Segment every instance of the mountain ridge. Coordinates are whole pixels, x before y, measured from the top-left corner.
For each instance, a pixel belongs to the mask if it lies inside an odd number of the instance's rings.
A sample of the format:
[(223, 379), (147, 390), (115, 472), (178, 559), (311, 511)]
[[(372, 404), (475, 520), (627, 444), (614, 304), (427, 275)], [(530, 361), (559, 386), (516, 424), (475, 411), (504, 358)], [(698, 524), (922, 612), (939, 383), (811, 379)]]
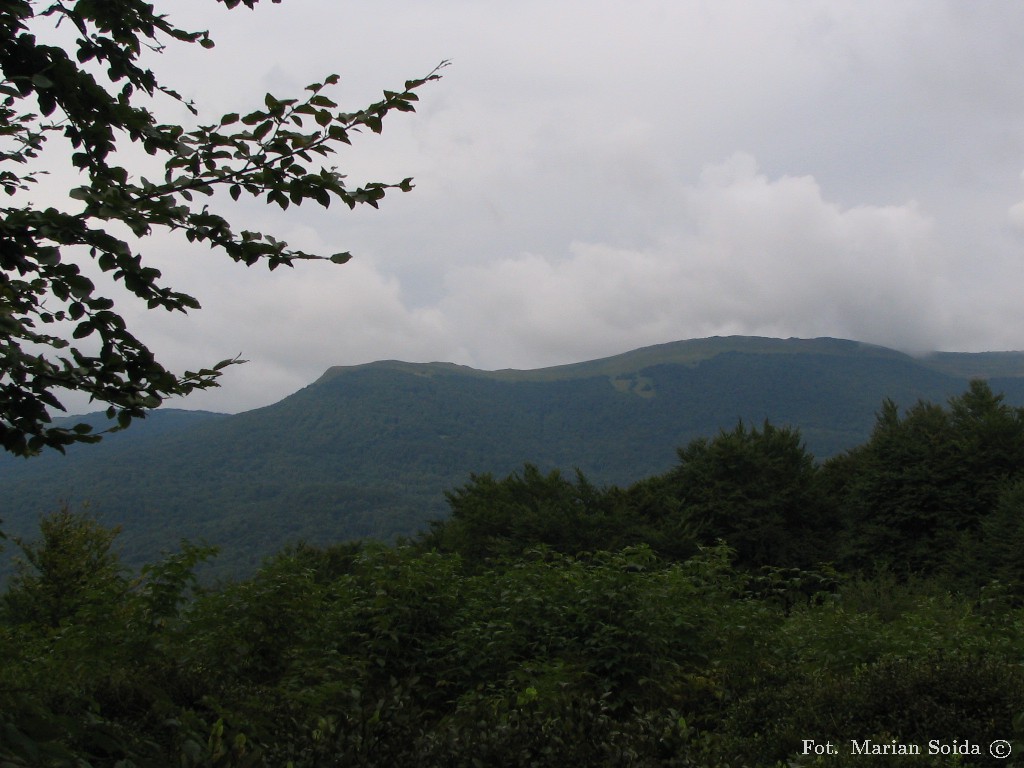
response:
[(445, 514), (444, 492), (465, 483), (472, 473), (508, 474), (531, 462), (543, 469), (580, 470), (598, 484), (626, 484), (672, 468), (677, 447), (735, 426), (738, 421), (797, 426), (810, 450), (821, 460), (865, 441), (884, 398), (892, 398), (904, 409), (923, 399), (940, 402), (967, 389), (967, 378), (948, 371), (994, 372), (993, 389), (1006, 392), (1008, 403), (1024, 405), (1024, 353), (947, 353), (928, 359), (845, 339), (766, 339), (758, 337), (714, 337), (651, 346), (596, 360), (528, 371), (482, 371), (453, 364), (392, 361), (332, 367), (314, 382), (271, 405), (234, 415), (158, 412), (97, 444), (28, 460), (0, 459), (3, 528), (8, 534), (32, 536), (37, 517), (68, 499), (74, 506), (87, 502), (104, 523), (122, 525), (126, 561), (149, 562), (183, 537), (220, 544), (225, 572), (247, 571), (286, 542), (304, 539), (317, 543), (348, 538), (409, 536)]
[[(908, 354), (877, 345), (830, 337), (777, 339), (753, 336), (716, 336), (698, 339), (682, 340), (651, 345), (596, 359), (530, 369), (507, 368), (488, 370), (447, 362), (414, 363), (390, 359), (348, 366), (333, 366), (313, 383), (316, 384), (354, 370), (370, 367), (383, 367), (414, 372), (418, 370), (434, 370), (438, 372), (457, 373), (504, 380), (531, 381), (545, 381), (584, 377), (634, 370), (646, 364), (671, 362), (694, 364), (725, 352), (751, 352), (761, 354), (785, 354), (817, 352), (825, 354), (848, 354), (856, 352), (911, 358)], [(1020, 355), (1020, 375), (1024, 375), (1024, 353), (986, 353)], [(930, 353), (934, 354), (969, 355), (976, 353)]]

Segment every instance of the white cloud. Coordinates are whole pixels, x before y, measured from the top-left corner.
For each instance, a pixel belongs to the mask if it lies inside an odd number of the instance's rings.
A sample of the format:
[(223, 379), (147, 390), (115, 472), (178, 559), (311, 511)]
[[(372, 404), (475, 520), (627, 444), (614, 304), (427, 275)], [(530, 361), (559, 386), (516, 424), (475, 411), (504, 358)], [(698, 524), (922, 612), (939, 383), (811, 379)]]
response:
[[(934, 221), (911, 200), (902, 205), (842, 207), (828, 200), (812, 176), (768, 178), (751, 155), (740, 153), (707, 167), (689, 183), (666, 184), (658, 237), (640, 248), (578, 240), (557, 251), (514, 253), (449, 268), (438, 301), (415, 304), (401, 281), (371, 256), (343, 266), (306, 264), (269, 275), (239, 267), (203, 283), (203, 341), (182, 332), (183, 318), (156, 330), (152, 342), (172, 359), (204, 364), (237, 351), (252, 362), (227, 374), (225, 392), (198, 393), (188, 406), (235, 409), (268, 402), (309, 383), (329, 366), (392, 358), (416, 361), (446, 360), (487, 368), (545, 366), (609, 355), (642, 345), (710, 335), (829, 336), (852, 338), (911, 351), (951, 348), (949, 341), (968, 340), (993, 322), (992, 313), (1019, 315), (1019, 310), (987, 301), (983, 312), (969, 284), (949, 285), (957, 254), (943, 247)], [(329, 250), (315, 230), (301, 225), (287, 233), (292, 244), (322, 253)], [(152, 314), (142, 312), (136, 322), (157, 328)]]
[(335, 159), (355, 180), (416, 178), (416, 191), (387, 198), (379, 211), (242, 208), (244, 221), (317, 252), (353, 251), (357, 257), (345, 267), (305, 264), (269, 275), (225, 262), (222, 256), (161, 241), (146, 249), (174, 287), (198, 295), (205, 308), (186, 319), (131, 310), (141, 332), (176, 368), (195, 367), (239, 352), (253, 362), (228, 374), (223, 391), (194, 397), (187, 405), (236, 409), (271, 403), (312, 380), (328, 366), (388, 358), (443, 359), (486, 367), (529, 367), (570, 362), (672, 339), (730, 333), (843, 336), (910, 350), (1024, 348), (1024, 312), (1020, 309), (1024, 216), (1018, 171), (1024, 156), (1024, 103), (1018, 98), (1024, 71), (1024, 5), (1013, 2), (786, 0), (723, 0), (695, 3), (525, 0), (515, 5), (461, 0), (367, 4), (305, 0), (230, 12), (205, 0), (180, 0), (169, 13), (189, 27), (211, 29), (217, 48), (173, 47), (149, 63), (209, 115), (258, 104), (267, 89), (282, 95), (337, 70), (343, 77), (335, 94), (345, 107), (358, 107), (448, 57), (454, 62), (442, 81), (423, 88), (418, 113), (386, 120), (384, 136), (365, 136)]
[[(308, 263), (269, 274), (236, 266), (230, 276), (223, 270), (202, 290), (204, 309), (195, 313), (196, 319), (139, 314), (136, 323), (147, 331), (146, 340), (180, 368), (206, 365), (236, 354), (249, 361), (242, 367), (227, 369), (222, 390), (190, 395), (187, 406), (216, 408), (227, 397), (242, 405), (265, 404), (309, 384), (331, 365), (370, 362), (384, 356), (419, 361), (450, 358), (454, 352), (442, 328), (443, 322), (434, 309), (408, 309), (397, 278), (386, 276), (365, 261), (356, 260), (344, 266)], [(202, 331), (198, 336), (190, 325), (201, 325)]]
[(1007, 214), (1008, 222), (1016, 229), (1024, 233), (1024, 200), (1015, 204), (1009, 208)]
[[(611, 353), (636, 345), (706, 335), (734, 333), (807, 336), (832, 335), (893, 343), (906, 348), (926, 348), (936, 342), (937, 330), (929, 323), (931, 305), (940, 300), (933, 223), (913, 205), (843, 209), (825, 200), (816, 182), (810, 177), (770, 179), (758, 172), (753, 157), (737, 154), (725, 162), (705, 169), (697, 183), (677, 190), (673, 218), (680, 226), (662, 241), (641, 249), (622, 249), (598, 243), (573, 243), (568, 254), (525, 254), (459, 270), (448, 279), (449, 294), (439, 307), (452, 324), (470, 337), (483, 365), (536, 365)], [(492, 351), (486, 340), (502, 340)]]

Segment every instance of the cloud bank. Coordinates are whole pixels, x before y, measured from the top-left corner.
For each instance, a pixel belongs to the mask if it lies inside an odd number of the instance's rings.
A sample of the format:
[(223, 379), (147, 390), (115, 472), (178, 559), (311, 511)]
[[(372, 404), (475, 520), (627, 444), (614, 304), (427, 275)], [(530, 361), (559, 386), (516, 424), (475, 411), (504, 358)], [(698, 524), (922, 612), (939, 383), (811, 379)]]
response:
[(129, 312), (140, 333), (173, 367), (193, 368), (238, 354), (251, 362), (228, 371), (221, 390), (193, 396), (183, 405), (233, 411), (269, 404), (317, 378), (327, 367), (382, 359), (447, 360), (483, 368), (536, 367), (589, 359), (676, 339), (732, 334), (846, 337), (908, 351), (1024, 349), (1024, 263), (1024, 6), (1005, 0), (982, 4), (937, 0), (850, 3), (831, 0), (660, 2), (467, 3), (463, 0), (374, 4), (303, 0), (229, 13), (206, 0), (180, 0), (173, 13), (186, 26), (209, 28), (218, 45), (212, 52), (170, 49), (154, 67), (203, 109), (240, 110), (261, 101), (265, 91), (288, 96), (335, 70), (343, 75), (338, 100), (355, 108), (450, 57), (444, 79), (423, 90), (418, 112), (386, 121), (383, 136), (361, 137), (336, 159), (354, 181), (417, 179), (414, 192), (386, 198), (380, 211), (270, 209), (251, 203), (225, 213), (312, 251), (351, 250), (357, 257), (344, 267), (309, 264), (267, 275), (173, 241), (158, 240), (146, 251), (173, 286), (197, 295), (205, 309), (186, 318)]
[[(226, 349), (244, 353), (259, 385), (240, 398), (256, 398), (268, 388), (285, 392), (304, 386), (330, 365), (359, 363), (390, 357), (416, 361), (447, 360), (482, 368), (535, 367), (614, 354), (642, 345), (714, 335), (835, 336), (882, 344), (913, 352), (931, 351), (953, 339), (968, 338), (990, 319), (973, 313), (978, 298), (965, 285), (950, 285), (948, 275), (958, 256), (941, 242), (935, 222), (915, 204), (845, 208), (827, 200), (811, 176), (768, 178), (750, 155), (740, 153), (705, 168), (691, 184), (680, 184), (660, 201), (664, 222), (649, 242), (633, 247), (579, 240), (558, 251), (525, 251), (456, 266), (446, 274), (437, 300), (417, 306), (400, 280), (369, 261), (355, 260), (342, 268), (314, 264), (271, 277), (240, 269), (233, 280), (209, 285), (206, 300), (216, 303), (218, 324), (207, 324), (207, 343), (198, 348), (184, 336), (176, 349), (173, 334), (158, 343), (173, 354), (213, 356)], [(317, 246), (316, 234), (295, 232), (294, 240)]]

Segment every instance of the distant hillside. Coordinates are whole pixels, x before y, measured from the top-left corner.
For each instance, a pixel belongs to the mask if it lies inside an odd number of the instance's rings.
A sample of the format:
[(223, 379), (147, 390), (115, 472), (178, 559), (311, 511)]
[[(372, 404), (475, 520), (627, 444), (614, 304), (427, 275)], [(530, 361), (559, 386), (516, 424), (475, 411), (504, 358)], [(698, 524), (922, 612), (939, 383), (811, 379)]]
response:
[(672, 467), (677, 447), (743, 421), (798, 425), (812, 453), (822, 459), (865, 441), (884, 397), (908, 407), (921, 398), (940, 402), (964, 390), (971, 375), (986, 378), (1014, 404), (1024, 403), (1024, 354), (966, 355), (946, 353), (918, 359), (888, 349), (839, 339), (790, 340), (732, 337), (684, 341), (641, 349), (605, 359), (531, 371), (480, 371), (450, 364), (416, 364), (393, 361), (330, 369), (318, 381), (269, 407), (234, 415), (158, 412), (98, 445), (27, 460), (0, 457), (0, 518), (7, 533), (32, 535), (37, 517), (67, 498), (76, 506), (87, 502), (104, 521), (124, 525), (125, 558), (135, 563), (149, 560), (184, 537), (222, 545), (221, 567), (246, 570), (287, 541), (411, 535), (445, 512), (444, 490), (463, 484), (471, 472), (506, 474), (531, 461), (543, 468), (580, 469), (596, 483), (628, 483)]
[(931, 368), (957, 377), (994, 379), (1005, 378), (1018, 378), (1024, 376), (1024, 352), (998, 352), (964, 353), (936, 352), (921, 358), (921, 362)]

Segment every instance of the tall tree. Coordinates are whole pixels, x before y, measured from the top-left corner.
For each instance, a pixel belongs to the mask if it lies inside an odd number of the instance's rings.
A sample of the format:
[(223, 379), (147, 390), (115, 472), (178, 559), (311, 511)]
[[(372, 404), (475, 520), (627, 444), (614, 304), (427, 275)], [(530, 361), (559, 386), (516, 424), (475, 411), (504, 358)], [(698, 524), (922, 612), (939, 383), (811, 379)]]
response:
[(850, 566), (867, 566), (881, 561), (899, 572), (932, 574), (938, 570), (959, 571), (962, 540), (978, 536), (982, 520), (993, 511), (1004, 489), (1024, 472), (1024, 410), (1008, 406), (982, 381), (973, 381), (966, 392), (949, 400), (948, 407), (920, 401), (901, 416), (894, 401), (885, 401), (868, 443), (825, 465), (843, 509), (847, 534), (846, 564)]
[(127, 587), (124, 569), (112, 545), (119, 531), (105, 528), (89, 517), (74, 514), (66, 507), (40, 520), (41, 541), (33, 543), (18, 542), (22, 555), (7, 591), (0, 600), (0, 619), (16, 623), (28, 623), (44, 627), (55, 628), (89, 606), (96, 608), (105, 603), (114, 601)]
[[(381, 132), (383, 118), (393, 111), (413, 111), (418, 87), (439, 77), (438, 69), (358, 111), (342, 111), (323, 91), (338, 81), (336, 74), (308, 86), (301, 98), (278, 98), (268, 93), (261, 106), (246, 114), (229, 113), (193, 130), (160, 122), (149, 108), (155, 96), (185, 105), (195, 115), (197, 108), (159, 80), (143, 60), (172, 42), (214, 47), (208, 32), (181, 30), (143, 0), (55, 2), (38, 0), (6, 0), (0, 4), (0, 186), (11, 202), (0, 208), (0, 446), (20, 456), (100, 438), (86, 425), (52, 427), (52, 413), (63, 410), (60, 391), (80, 392), (108, 406), (107, 415), (122, 427), (169, 397), (212, 386), (230, 359), (195, 372), (173, 373), (131, 332), (107, 289), (102, 292), (80, 267), (84, 259), (151, 308), (185, 312), (199, 307), (197, 300), (162, 283), (159, 270), (147, 265), (139, 251), (144, 240), (160, 230), (182, 234), (188, 242), (203, 243), (248, 266), (261, 262), (271, 269), (303, 259), (324, 259), (343, 264), (350, 254), (316, 255), (296, 249), (267, 233), (235, 229), (228, 219), (210, 209), (222, 189), (235, 201), (245, 194), (285, 208), (311, 200), (325, 207), (337, 199), (351, 208), (364, 203), (375, 207), (389, 189), (410, 190), (412, 180), (347, 187), (343, 173), (323, 162), (356, 131)], [(36, 207), (29, 193), (45, 172), (43, 162), (65, 150), (78, 175), (65, 206)], [(163, 177), (152, 181), (123, 166), (125, 141), (139, 146), (163, 163)], [(254, 7), (259, 0), (217, 0), (229, 8)]]
[(468, 562), (479, 564), (491, 558), (510, 557), (540, 545), (573, 555), (583, 551), (617, 548), (639, 542), (633, 517), (617, 495), (608, 490), (595, 487), (578, 469), (573, 480), (556, 470), (545, 473), (533, 464), (526, 464), (522, 470), (498, 481), (489, 473), (471, 475), (468, 483), (446, 494), (451, 511), (449, 519), (432, 522), (431, 532), (422, 539), (425, 546), (457, 552)]
[(697, 439), (678, 451), (680, 463), (667, 477), (668, 485), (679, 502), (683, 528), (688, 528), (698, 542), (709, 545), (722, 538), (735, 549), (740, 563), (750, 565), (805, 566), (827, 557), (831, 519), (817, 481), (818, 468), (803, 442), (798, 430), (765, 423), (761, 429), (749, 428), (741, 422), (734, 430), (721, 433), (713, 439)]

